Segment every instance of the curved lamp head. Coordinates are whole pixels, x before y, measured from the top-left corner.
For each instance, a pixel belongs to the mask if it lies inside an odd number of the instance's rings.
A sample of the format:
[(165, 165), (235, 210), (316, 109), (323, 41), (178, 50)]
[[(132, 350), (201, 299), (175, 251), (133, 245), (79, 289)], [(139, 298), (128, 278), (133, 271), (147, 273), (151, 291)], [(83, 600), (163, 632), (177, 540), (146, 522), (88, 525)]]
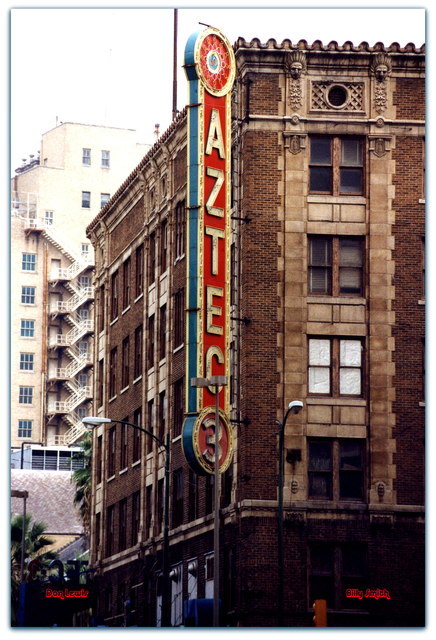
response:
[(100, 417), (85, 417), (82, 419), (82, 423), (86, 426), (87, 426), (91, 429), (92, 429), (102, 424), (104, 424), (112, 422), (112, 420), (108, 418)]
[(292, 411), (294, 414), (298, 414), (303, 408), (303, 403), (300, 401), (291, 401), (289, 405), (288, 410)]

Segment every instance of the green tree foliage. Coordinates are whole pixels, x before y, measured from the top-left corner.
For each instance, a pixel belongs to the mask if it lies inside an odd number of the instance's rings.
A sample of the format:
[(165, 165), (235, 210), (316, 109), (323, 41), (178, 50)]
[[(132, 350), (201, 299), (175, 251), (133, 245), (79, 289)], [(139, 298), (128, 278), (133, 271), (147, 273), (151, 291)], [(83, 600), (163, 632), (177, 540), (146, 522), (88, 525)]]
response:
[(88, 432), (80, 444), (81, 450), (73, 455), (73, 459), (79, 461), (83, 462), (83, 467), (75, 470), (72, 475), (72, 481), (76, 486), (74, 500), (74, 504), (79, 506), (79, 512), (82, 519), (85, 534), (89, 534), (90, 529), (91, 509), (91, 474), (92, 452), (92, 434)]
[[(32, 522), (32, 515), (26, 515), (25, 528), (24, 561), (26, 566), (28, 561), (38, 558), (40, 562), (40, 571), (46, 567), (51, 560), (57, 558), (57, 553), (48, 548), (55, 543), (53, 540), (45, 535), (47, 525), (43, 522)], [(21, 570), (21, 562), (23, 515), (16, 515), (11, 517), (11, 622), (14, 627), (17, 623), (19, 601)]]

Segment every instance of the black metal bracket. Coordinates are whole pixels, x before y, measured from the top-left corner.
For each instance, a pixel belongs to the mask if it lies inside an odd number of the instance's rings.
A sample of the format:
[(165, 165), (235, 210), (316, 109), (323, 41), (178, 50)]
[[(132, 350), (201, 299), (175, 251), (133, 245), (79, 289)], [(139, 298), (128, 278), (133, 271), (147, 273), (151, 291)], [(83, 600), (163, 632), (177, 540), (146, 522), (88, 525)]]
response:
[(230, 319), (236, 321), (244, 323), (246, 325), (248, 325), (251, 321), (250, 319), (244, 316), (243, 318), (236, 317), (232, 317), (231, 315)]
[(244, 418), (243, 420), (230, 420), (231, 423), (238, 424), (242, 424), (247, 427), (248, 426), (252, 423), (251, 422), (248, 418)]
[(241, 217), (235, 216), (231, 216), (232, 221), (233, 220), (238, 220), (247, 223), (249, 223), (251, 220), (252, 219), (247, 216)]

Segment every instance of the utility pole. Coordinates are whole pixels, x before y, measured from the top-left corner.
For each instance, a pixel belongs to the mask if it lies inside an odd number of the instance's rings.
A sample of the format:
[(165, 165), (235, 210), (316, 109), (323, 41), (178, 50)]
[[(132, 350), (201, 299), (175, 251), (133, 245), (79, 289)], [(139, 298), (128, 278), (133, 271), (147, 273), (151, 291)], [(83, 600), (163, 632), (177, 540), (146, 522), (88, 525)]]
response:
[(173, 121), (177, 114), (177, 42), (178, 20), (178, 9), (174, 9), (174, 33), (173, 54), (174, 58), (173, 65), (173, 96), (172, 115)]

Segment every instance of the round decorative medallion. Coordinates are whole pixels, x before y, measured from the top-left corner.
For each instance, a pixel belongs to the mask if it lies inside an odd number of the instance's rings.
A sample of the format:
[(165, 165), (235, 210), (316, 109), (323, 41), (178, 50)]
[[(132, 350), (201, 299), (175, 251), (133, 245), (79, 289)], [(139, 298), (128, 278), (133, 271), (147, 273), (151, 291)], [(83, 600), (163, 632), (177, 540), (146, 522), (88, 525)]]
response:
[(218, 96), (225, 95), (230, 89), (233, 83), (235, 73), (234, 66), (234, 58), (233, 51), (227, 39), (218, 30), (210, 28), (205, 30), (199, 39), (196, 60), (198, 64), (200, 73), (200, 77), (207, 90), (213, 94)]
[(193, 428), (192, 435), (193, 452), (195, 456), (197, 464), (207, 473), (214, 474), (215, 458), (216, 452), (218, 452), (220, 473), (222, 473), (229, 467), (233, 454), (233, 434), (231, 426), (225, 413), (220, 408), (219, 413), (219, 420), (218, 437), (216, 437), (215, 414), (215, 407), (205, 407), (196, 420)]

